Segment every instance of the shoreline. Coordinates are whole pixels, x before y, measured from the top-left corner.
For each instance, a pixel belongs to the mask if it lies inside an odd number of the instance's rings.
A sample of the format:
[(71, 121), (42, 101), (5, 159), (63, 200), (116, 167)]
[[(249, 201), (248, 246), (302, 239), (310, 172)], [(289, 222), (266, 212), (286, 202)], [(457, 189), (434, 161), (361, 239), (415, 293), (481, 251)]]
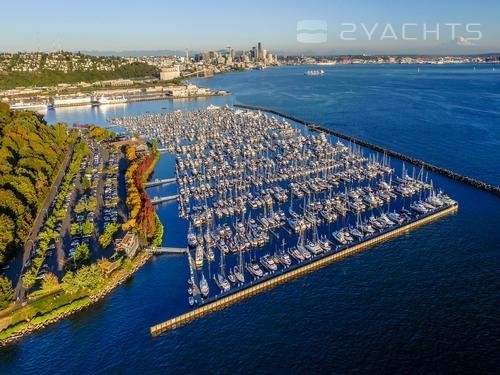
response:
[[(20, 321), (3, 329), (0, 333), (11, 329), (15, 330), (5, 338), (0, 340), (0, 347), (4, 347), (15, 342), (32, 333), (42, 330), (42, 329), (81, 311), (102, 300), (114, 291), (118, 287), (130, 278), (153, 257), (153, 253), (140, 251), (132, 260), (132, 266), (129, 270), (120, 267), (114, 272), (117, 272), (116, 279), (111, 280), (109, 284), (93, 294), (85, 295), (75, 299), (66, 305), (59, 306), (43, 315), (39, 316), (35, 316), (27, 320)], [(160, 153), (158, 151), (154, 156), (153, 160), (148, 169), (149, 174), (153, 173), (154, 170), (160, 157)], [(49, 316), (54, 313), (56, 315), (47, 319), (40, 323), (32, 323), (30, 322), (38, 318), (43, 319), (44, 316)], [(58, 312), (57, 309), (64, 309), (65, 311)], [(16, 326), (20, 326), (17, 331)], [(110, 277), (113, 278), (113, 272)]]
[[(38, 331), (44, 328), (85, 309), (102, 300), (118, 287), (131, 277), (145, 264), (149, 261), (153, 254), (145, 252), (141, 252), (133, 261), (133, 266), (131, 270), (121, 275), (114, 281), (95, 294), (79, 298), (70, 303), (69, 306), (75, 304), (75, 307), (41, 323), (35, 324), (31, 324), (27, 321), (27, 326), (22, 328), (18, 331), (13, 333), (8, 337), (4, 339), (0, 339), (0, 347), (4, 347), (17, 341), (30, 334)], [(78, 303), (84, 300), (86, 301), (82, 304)], [(18, 324), (23, 324), (23, 322), (19, 322)], [(65, 306), (61, 306), (62, 309)]]

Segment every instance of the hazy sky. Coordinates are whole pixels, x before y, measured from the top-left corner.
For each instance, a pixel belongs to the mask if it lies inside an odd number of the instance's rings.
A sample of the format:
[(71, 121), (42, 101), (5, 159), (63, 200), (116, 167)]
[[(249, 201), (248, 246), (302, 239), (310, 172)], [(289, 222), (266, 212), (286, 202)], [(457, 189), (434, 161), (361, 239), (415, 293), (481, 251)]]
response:
[[(287, 1), (262, 0), (240, 1), (198, 1), (132, 0), (30, 1), (7, 1), (2, 4), (2, 15), (0, 25), (0, 51), (65, 50), (156, 50), (161, 49), (184, 50), (203, 50), (220, 49), (229, 45), (236, 49), (249, 49), (259, 41), (270, 51), (332, 53), (421, 53), (500, 52), (500, 0), (429, 0), (409, 1), (381, 0), (321, 1), (317, 0)], [(302, 43), (297, 40), (297, 23), (301, 20), (326, 20), (326, 29), (321, 30), (324, 43)], [(448, 23), (456, 23), (454, 39)], [(439, 26), (439, 40), (433, 31)]]

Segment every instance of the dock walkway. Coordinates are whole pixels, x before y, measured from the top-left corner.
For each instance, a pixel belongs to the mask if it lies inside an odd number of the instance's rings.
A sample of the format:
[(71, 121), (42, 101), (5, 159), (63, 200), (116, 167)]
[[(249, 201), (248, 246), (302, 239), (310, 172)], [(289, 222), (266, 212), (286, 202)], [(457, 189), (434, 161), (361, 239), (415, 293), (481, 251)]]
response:
[(164, 185), (174, 183), (178, 180), (174, 177), (175, 178), (157, 179), (144, 183), (144, 185), (146, 188)]
[(183, 248), (165, 247), (148, 247), (141, 250), (144, 251), (149, 252), (157, 254), (186, 254), (187, 252), (187, 248)]
[(179, 196), (178, 194), (174, 195), (167, 196), (161, 197), (154, 197), (151, 201), (153, 205), (161, 204), (162, 203), (177, 200)]

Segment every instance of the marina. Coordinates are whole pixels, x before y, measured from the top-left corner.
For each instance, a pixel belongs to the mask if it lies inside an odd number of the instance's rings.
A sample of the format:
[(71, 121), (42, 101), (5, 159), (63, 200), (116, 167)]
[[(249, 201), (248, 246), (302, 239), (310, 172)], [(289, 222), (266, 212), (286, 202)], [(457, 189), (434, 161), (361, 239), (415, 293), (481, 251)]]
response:
[(322, 256), (314, 259), (307, 263), (284, 269), (273, 275), (268, 274), (257, 282), (251, 282), (242, 287), (223, 296), (216, 296), (208, 301), (200, 307), (181, 315), (175, 317), (166, 321), (150, 327), (150, 332), (152, 336), (156, 336), (168, 331), (175, 329), (194, 320), (202, 317), (210, 313), (227, 307), (239, 301), (250, 297), (256, 294), (283, 283), (289, 281), (325, 266), (333, 262), (355, 254), (381, 242), (396, 236), (407, 233), (410, 230), (453, 213), (459, 208), (456, 204), (421, 217), (415, 221), (392, 229), (384, 233), (377, 234), (368, 240), (332, 253), (326, 253)]
[(195, 311), (222, 299), (262, 284), (268, 285), (305, 271), (339, 258), (341, 254), (349, 254), (457, 209), (458, 203), (436, 188), (423, 168), (409, 170), (403, 165), (400, 173), (396, 173), (387, 155), (375, 153), (365, 154), (366, 150), (352, 142), (345, 143), (296, 123), (258, 111), (212, 106), (206, 109), (192, 112), (177, 112), (110, 119), (113, 125), (122, 127), (151, 141), (156, 140), (160, 147), (175, 155), (175, 170), (178, 192), (178, 215), (190, 223), (187, 235), (189, 273), (186, 299), (190, 307), (197, 306)]
[[(40, 373), (40, 363), (44, 363), (43, 372), (71, 371), (95, 372), (98, 367), (124, 372), (154, 372), (161, 366), (195, 372), (202, 368), (209, 372), (238, 371), (249, 366), (257, 372), (281, 372), (284, 363), (298, 371), (322, 372), (316, 358), (323, 358), (321, 365), (341, 373), (360, 367), (372, 372), (417, 368), (423, 371), (454, 371), (480, 364), (484, 370), (494, 368), (497, 326), (498, 256), (497, 244), (498, 198), (494, 195), (429, 170), (429, 180), (461, 204), (458, 210), (415, 229), (402, 229), (399, 235), (347, 256), (278, 284), (276, 271), (266, 285), (276, 285), (254, 293), (261, 283), (253, 283), (253, 290), (233, 288), (224, 296), (213, 282), (213, 273), (221, 268), (218, 262), (211, 262), (212, 275), (207, 274), (207, 261), (204, 257), (204, 275), (219, 308), (210, 303), (191, 308), (188, 301), (189, 269), (185, 254), (155, 256), (106, 299), (80, 313), (14, 343), (2, 353), (2, 373), (30, 372)], [(176, 110), (193, 111), (213, 104), (221, 107), (238, 102), (269, 108), (404, 154), (472, 178), (498, 185), (496, 143), (480, 143), (484, 139), (498, 140), (497, 117), (488, 115), (492, 103), (481, 99), (486, 95), (495, 95), (491, 74), (472, 77), (472, 67), (446, 66), (421, 66), (421, 73), (435, 72), (425, 79), (415, 79), (403, 101), (399, 90), (417, 69), (416, 65), (370, 66), (337, 66), (335, 74), (327, 72), (322, 78), (304, 76), (304, 66), (297, 66), (221, 75), (195, 81), (200, 86), (229, 89), (234, 96), (184, 101), (146, 101), (98, 108), (78, 107), (49, 111), (45, 115), (51, 124), (59, 122), (106, 125), (109, 117), (135, 116)], [(178, 201), (157, 205), (156, 212), (166, 227), (162, 246), (182, 249), (187, 246), (188, 221), (178, 217)], [(151, 180), (175, 178), (176, 154), (163, 152)], [(257, 250), (257, 262), (263, 270), (259, 257), (282, 249), (282, 240), (269, 233), (271, 243)], [(177, 183), (147, 188), (150, 197), (177, 195)], [(150, 326), (174, 320), (177, 328), (151, 338)], [(401, 173), (401, 161), (390, 155), (394, 186)], [(462, 98), (472, 108), (457, 115), (457, 98)], [(229, 254), (225, 258), (227, 273), (232, 265), (239, 254)], [(422, 111), (422, 99), (433, 99), (430, 111)], [(284, 238), (289, 225), (271, 230)], [(328, 235), (331, 240), (340, 223), (332, 222)], [(386, 88), (383, 93), (362, 89), (372, 85)], [(293, 201), (294, 211), (299, 211), (304, 198)], [(91, 359), (82, 364), (74, 360), (75, 354)], [(387, 349), (382, 351), (374, 350), (367, 361), (367, 347)], [(221, 309), (226, 297), (231, 298), (231, 306)], [(132, 365), (123, 358), (137, 358), (141, 361)], [(407, 160), (408, 175), (412, 175), (413, 165)], [(343, 100), (330, 101), (337, 91)], [(245, 283), (253, 281), (244, 269)], [(478, 135), (474, 130), (480, 122), (482, 131)], [(265, 81), (273, 85), (263, 91)], [(271, 356), (273, 361), (255, 360)], [(104, 355), (94, 356), (97, 347)], [(296, 245), (296, 235), (288, 241)], [(188, 314), (196, 320), (184, 320)], [(385, 73), (393, 74), (390, 81)]]
[(296, 122), (304, 125), (316, 131), (320, 131), (329, 134), (342, 138), (346, 140), (371, 149), (377, 152), (383, 153), (411, 163), (418, 166), (425, 167), (427, 170), (442, 174), (447, 177), (488, 192), (500, 197), (500, 187), (468, 176), (463, 175), (442, 167), (434, 165), (424, 161), (378, 145), (363, 140), (322, 126), (317, 125), (299, 118), (273, 109), (256, 106), (240, 104), (234, 104), (234, 107), (267, 112)]

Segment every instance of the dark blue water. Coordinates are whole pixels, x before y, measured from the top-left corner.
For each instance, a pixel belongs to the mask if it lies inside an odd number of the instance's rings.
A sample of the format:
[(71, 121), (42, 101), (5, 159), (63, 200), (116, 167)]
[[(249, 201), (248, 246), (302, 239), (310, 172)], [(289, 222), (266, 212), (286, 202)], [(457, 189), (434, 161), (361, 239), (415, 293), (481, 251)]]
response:
[[(493, 372), (499, 368), (500, 332), (500, 245), (499, 223), (500, 205), (497, 197), (434, 175), (434, 183), (460, 202), (458, 213), (364, 252), (156, 338), (149, 337), (149, 327), (185, 309), (187, 265), (184, 257), (158, 257), (141, 269), (130, 282), (120, 287), (106, 299), (85, 311), (0, 350), (0, 373), (200, 373), (273, 373), (420, 372)], [(500, 74), (484, 67), (421, 67), (419, 74), (414, 66), (330, 67), (324, 77), (305, 77), (301, 67), (272, 69), (219, 76), (201, 82), (205, 85), (230, 89), (234, 96), (192, 101), (135, 103), (103, 112), (94, 109), (56, 110), (48, 115), (48, 121), (89, 122), (105, 123), (105, 117), (198, 107), (234, 102), (270, 106), (335, 128), (339, 130), (496, 184), (500, 182), (499, 167)], [(175, 203), (159, 207), (159, 214), (165, 224), (165, 245), (184, 246), (186, 225), (178, 219)], [(157, 177), (170, 177), (172, 160), (163, 156), (155, 173)], [(157, 191), (163, 193), (175, 187), (167, 187)]]

